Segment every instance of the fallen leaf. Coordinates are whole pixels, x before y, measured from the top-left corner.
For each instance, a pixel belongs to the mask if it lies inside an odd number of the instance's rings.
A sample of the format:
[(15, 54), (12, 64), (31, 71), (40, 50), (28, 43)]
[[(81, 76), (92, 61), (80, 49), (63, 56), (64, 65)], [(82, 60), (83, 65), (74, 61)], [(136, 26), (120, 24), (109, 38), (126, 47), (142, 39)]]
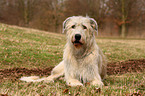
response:
[(97, 88), (95, 89), (96, 93), (100, 93), (101, 92), (101, 88)]
[(91, 83), (87, 82), (86, 81), (85, 86), (89, 86), (90, 84)]
[(6, 94), (0, 94), (0, 96), (9, 96)]
[(139, 92), (141, 91), (139, 91), (132, 93), (131, 96), (144, 96)]
[(64, 93), (68, 93), (69, 89), (66, 89), (62, 92)]
[(76, 96), (80, 95), (80, 92), (78, 92), (74, 95)]

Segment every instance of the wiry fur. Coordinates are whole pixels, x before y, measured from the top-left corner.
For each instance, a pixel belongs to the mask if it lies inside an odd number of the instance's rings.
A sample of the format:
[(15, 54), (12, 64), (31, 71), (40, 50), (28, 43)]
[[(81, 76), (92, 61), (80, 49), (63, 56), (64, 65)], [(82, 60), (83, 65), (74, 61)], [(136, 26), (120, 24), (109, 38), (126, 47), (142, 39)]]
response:
[[(36, 77), (37, 78), (31, 77), (33, 78), (27, 77), (22, 77), (21, 80), (29, 82), (47, 81), (52, 81), (60, 76), (65, 75), (66, 84), (72, 86), (83, 85), (83, 83), (90, 82), (91, 85), (95, 85), (102, 86), (103, 84), (102, 80), (106, 74), (106, 60), (102, 52), (96, 43), (95, 38), (95, 32), (98, 32), (98, 27), (96, 22), (94, 19), (87, 17), (78, 16), (74, 16), (66, 19), (63, 24), (63, 30), (66, 34), (67, 38), (67, 42), (65, 47), (63, 57), (63, 61), (59, 64), (52, 70), (51, 75), (46, 78), (39, 79)], [(76, 34), (80, 34), (81, 35), (81, 39), (79, 40), (80, 44), (76, 43), (78, 44), (72, 43), (75, 42), (75, 36)], [(74, 26), (75, 24), (75, 28)]]

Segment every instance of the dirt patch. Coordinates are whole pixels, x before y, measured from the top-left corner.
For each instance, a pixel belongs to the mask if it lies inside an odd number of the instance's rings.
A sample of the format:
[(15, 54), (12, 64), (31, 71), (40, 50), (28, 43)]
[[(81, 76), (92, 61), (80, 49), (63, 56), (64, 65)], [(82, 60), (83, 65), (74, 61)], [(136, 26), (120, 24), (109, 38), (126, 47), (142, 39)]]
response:
[(42, 69), (38, 68), (34, 69), (18, 68), (6, 69), (0, 69), (0, 82), (3, 81), (7, 80), (8, 79), (13, 80), (11, 81), (15, 81), (19, 79), (20, 77), (25, 76), (29, 76), (33, 75), (38, 76), (46, 76), (50, 75), (51, 71), (53, 67), (47, 67), (49, 68)]
[[(5, 69), (0, 69), (0, 82), (7, 80), (10, 80), (15, 81), (19, 79), (20, 77), (25, 76), (35, 75), (38, 76), (46, 76), (50, 75), (51, 71), (53, 67), (47, 67), (49, 68), (41, 69), (40, 68), (34, 69), (19, 68)], [(108, 75), (119, 74), (123, 74), (129, 72), (143, 72), (145, 68), (145, 59), (142, 59), (138, 60), (130, 60), (122, 62), (115, 62), (109, 63), (107, 69), (107, 73)]]
[(122, 74), (130, 72), (143, 72), (145, 69), (145, 59), (142, 59), (138, 60), (130, 60), (122, 62), (117, 62), (109, 63), (107, 67), (107, 74), (109, 75), (118, 74)]

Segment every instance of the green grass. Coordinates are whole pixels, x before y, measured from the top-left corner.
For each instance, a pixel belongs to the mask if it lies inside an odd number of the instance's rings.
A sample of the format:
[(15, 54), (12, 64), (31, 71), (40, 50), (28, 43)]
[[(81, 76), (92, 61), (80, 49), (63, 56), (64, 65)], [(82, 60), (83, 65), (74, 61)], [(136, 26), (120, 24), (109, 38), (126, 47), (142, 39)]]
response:
[[(105, 86), (101, 89), (101, 93), (100, 91), (99, 93), (96, 87), (87, 85), (83, 87), (78, 86), (76, 87), (72, 87), (66, 86), (64, 81), (61, 79), (56, 80), (52, 83), (53, 82), (49, 83), (42, 82), (36, 83), (29, 83), (18, 81), (13, 82), (11, 81), (3, 82), (0, 86), (0, 92), (4, 94), (14, 95), (21, 96), (27, 96), (25, 95), (36, 96), (38, 93), (38, 96), (42, 95), (47, 96), (51, 96), (55, 94), (56, 94), (56, 96), (64, 95), (68, 95), (70, 94), (73, 96), (77, 95), (75, 94), (80, 94), (80, 96), (97, 96), (95, 95), (115, 96), (130, 95), (139, 91), (142, 95), (145, 90), (144, 87), (145, 87), (144, 82), (144, 78), (143, 76), (145, 73), (127, 73), (129, 74), (119, 75), (115, 75), (107, 76), (105, 82), (104, 80)], [(68, 91), (66, 93), (64, 92), (67, 88)]]
[[(23, 28), (15, 26), (11, 26), (3, 24), (0, 24), (0, 69), (5, 69), (17, 67), (23, 67), (31, 69), (34, 68), (45, 68), (49, 66), (54, 66), (59, 63), (62, 59), (63, 52), (64, 46), (66, 42), (65, 35), (46, 32), (38, 30)], [(65, 81), (62, 79), (57, 80), (56, 79), (54, 83), (47, 83), (43, 82), (35, 83), (30, 83), (22, 82), (18, 80), (14, 81), (8, 80), (3, 80), (3, 82), (0, 82), (0, 94), (7, 94), (12, 96), (16, 95), (17, 96), (24, 96), (28, 95), (33, 96), (39, 95), (50, 96), (69, 95), (73, 96), (77, 94), (81, 96), (93, 96), (97, 95), (116, 96), (120, 96), (129, 95), (139, 91), (142, 95), (145, 91), (144, 87), (145, 77), (144, 72), (141, 73), (129, 73), (121, 75), (113, 75), (107, 76), (105, 81), (104, 79), (104, 83), (105, 85), (101, 90), (99, 93), (97, 88), (93, 86), (79, 87), (72, 87), (66, 86)], [(96, 41), (103, 51), (106, 56), (108, 60), (108, 62), (112, 62), (123, 61), (131, 59), (138, 59), (145, 58), (145, 40), (131, 39), (130, 39), (97, 38)], [(66, 93), (63, 91), (67, 89)]]
[[(62, 57), (63, 46), (65, 43), (65, 41), (64, 36), (60, 36), (56, 34), (51, 34), (44, 32), (39, 32), (35, 30), (29, 29), (21, 29), (4, 25), (0, 25), (0, 59), (1, 69), (6, 68), (21, 67), (25, 67), (30, 68), (39, 67), (44, 68), (51, 65), (53, 66), (59, 62), (61, 62), (60, 61)], [(55, 36), (54, 38), (52, 37)]]

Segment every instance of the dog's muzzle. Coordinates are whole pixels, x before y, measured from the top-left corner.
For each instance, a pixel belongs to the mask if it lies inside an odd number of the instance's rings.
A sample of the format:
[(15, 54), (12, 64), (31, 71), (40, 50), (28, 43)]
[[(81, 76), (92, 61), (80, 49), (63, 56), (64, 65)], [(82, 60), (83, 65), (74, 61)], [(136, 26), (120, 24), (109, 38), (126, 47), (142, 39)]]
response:
[(83, 45), (82, 40), (81, 38), (83, 37), (79, 34), (75, 34), (75, 36), (74, 36), (72, 41), (73, 45), (77, 48), (79, 48)]

